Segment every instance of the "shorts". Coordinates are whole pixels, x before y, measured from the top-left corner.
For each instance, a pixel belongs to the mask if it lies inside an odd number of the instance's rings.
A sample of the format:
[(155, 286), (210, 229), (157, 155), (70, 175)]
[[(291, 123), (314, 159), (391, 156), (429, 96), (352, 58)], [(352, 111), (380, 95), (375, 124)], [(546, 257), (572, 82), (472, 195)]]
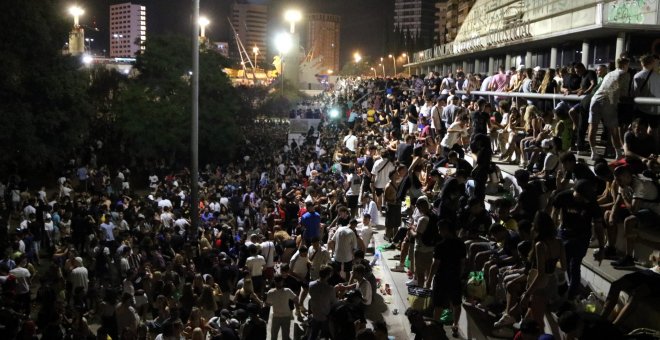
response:
[(618, 120), (617, 107), (613, 105), (600, 101), (592, 101), (590, 106), (588, 123), (596, 125), (602, 120), (604, 126), (610, 129), (617, 128), (619, 124)]
[(379, 196), (381, 196), (384, 192), (384, 188), (375, 188), (375, 194)]
[(347, 204), (349, 209), (356, 209), (358, 206), (358, 201), (359, 195), (348, 195), (346, 196), (347, 200)]
[(426, 252), (415, 250), (414, 253), (414, 271), (416, 274), (421, 273), (426, 273), (430, 272), (431, 267), (433, 258), (433, 252)]
[(462, 298), (461, 293), (461, 283), (459, 278), (450, 278), (444, 275), (440, 277), (436, 275), (433, 281), (433, 293), (432, 298), (434, 307), (438, 307), (445, 308), (451, 305), (460, 306)]

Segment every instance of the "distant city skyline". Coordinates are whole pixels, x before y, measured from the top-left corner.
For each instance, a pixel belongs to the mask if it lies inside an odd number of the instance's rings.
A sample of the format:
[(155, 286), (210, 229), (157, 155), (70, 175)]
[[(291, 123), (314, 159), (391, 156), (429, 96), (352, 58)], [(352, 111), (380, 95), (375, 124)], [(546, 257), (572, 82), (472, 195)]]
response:
[[(350, 61), (354, 52), (359, 50), (361, 54), (374, 60), (393, 51), (384, 50), (387, 30), (392, 28), (394, 0), (313, 0), (299, 1), (277, 0), (250, 0), (249, 3), (262, 3), (272, 6), (271, 17), (276, 18), (270, 23), (269, 32), (286, 28), (276, 14), (289, 7), (298, 7), (306, 13), (314, 12), (341, 15), (342, 27), (340, 39), (342, 47), (340, 57), (340, 66)], [(191, 35), (191, 3), (187, 0), (137, 0), (132, 2), (147, 6), (147, 35), (177, 34), (184, 35)], [(85, 9), (85, 13), (81, 18), (81, 24), (87, 25), (86, 37), (94, 38), (93, 50), (109, 54), (109, 9), (110, 5), (127, 1), (104, 0), (100, 1), (84, 0), (78, 4)], [(231, 42), (232, 35), (227, 18), (231, 16), (231, 5), (235, 0), (201, 1), (200, 12), (211, 20), (211, 24), (207, 27), (206, 32), (210, 40)], [(69, 2), (62, 0), (63, 16)], [(96, 27), (98, 32), (89, 28)], [(272, 44), (272, 37), (268, 37), (270, 41)]]

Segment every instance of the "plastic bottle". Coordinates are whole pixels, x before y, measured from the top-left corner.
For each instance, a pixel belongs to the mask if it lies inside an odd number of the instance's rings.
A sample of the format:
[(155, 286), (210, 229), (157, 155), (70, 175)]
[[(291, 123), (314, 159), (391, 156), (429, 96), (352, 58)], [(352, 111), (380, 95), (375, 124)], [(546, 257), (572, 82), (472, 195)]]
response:
[(584, 301), (584, 308), (585, 312), (592, 313), (596, 313), (597, 305), (597, 299), (594, 293), (593, 292), (589, 294), (589, 296)]
[(381, 255), (381, 251), (378, 249), (377, 248), (374, 254), (373, 258), (370, 264), (371, 264), (372, 267), (378, 265), (380, 260)]
[(411, 199), (409, 195), (407, 195), (405, 200), (405, 204), (406, 208), (410, 208), (411, 206)]

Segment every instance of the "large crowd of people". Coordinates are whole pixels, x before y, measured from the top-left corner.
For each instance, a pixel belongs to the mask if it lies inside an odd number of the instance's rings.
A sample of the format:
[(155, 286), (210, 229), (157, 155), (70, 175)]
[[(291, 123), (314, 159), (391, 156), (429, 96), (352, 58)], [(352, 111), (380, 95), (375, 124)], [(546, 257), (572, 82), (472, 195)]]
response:
[[(451, 334), (457, 337), (462, 302), (499, 314), (493, 326), (500, 330), (520, 321), (518, 339), (535, 339), (541, 336), (546, 311), (562, 309), (559, 321), (562, 331), (575, 339), (607, 338), (625, 331), (625, 320), (640, 297), (656, 297), (660, 274), (657, 252), (652, 258), (653, 268), (625, 275), (613, 284), (600, 317), (565, 307), (589, 294), (580, 283), (582, 262), (591, 243), (597, 248), (595, 259), (611, 258), (617, 269), (635, 267), (634, 248), (641, 229), (653, 228), (660, 212), (657, 107), (633, 105), (634, 96), (660, 97), (660, 78), (656, 56), (641, 57), (642, 70), (631, 75), (628, 58), (592, 72), (579, 63), (557, 71), (525, 68), (484, 76), (456, 70), (455, 74), (378, 79), (345, 78), (318, 100), (326, 103), (322, 113), (300, 107), (296, 115), (320, 114), (321, 123), (300, 140), (288, 140), (286, 124), (262, 121), (245, 128), (239, 159), (201, 167), (199, 202), (190, 201), (190, 171), (170, 168), (163, 161), (149, 170), (149, 178), (134, 178), (129, 168), (108, 169), (91, 156), (75, 160), (53, 188), (31, 188), (28, 180), (15, 175), (3, 183), (3, 223), (7, 223), (9, 241), (0, 265), (2, 294), (1, 323), (7, 336), (23, 339), (266, 339), (269, 328), (271, 338), (388, 339), (387, 324), (367, 317), (380, 287), (366, 254), (374, 251), (375, 242), (400, 252), (395, 270), (409, 273), (408, 286), (431, 289), (432, 308), (405, 312), (418, 339), (444, 339), (440, 316), (451, 310)], [(577, 102), (474, 95), (475, 90), (577, 94), (585, 97)], [(486, 290), (481, 296), (466, 294), (468, 273), (481, 272)], [(613, 313), (621, 290), (636, 293), (624, 310)], [(520, 164), (513, 176), (504, 176), (495, 156), (503, 163)], [(595, 134), (602, 120), (606, 153), (600, 155)], [(591, 147), (593, 169), (574, 155)], [(623, 249), (617, 252), (617, 232), (625, 233)], [(200, 216), (190, 216), (192, 204), (199, 206)], [(334, 117), (332, 110), (347, 114)]]

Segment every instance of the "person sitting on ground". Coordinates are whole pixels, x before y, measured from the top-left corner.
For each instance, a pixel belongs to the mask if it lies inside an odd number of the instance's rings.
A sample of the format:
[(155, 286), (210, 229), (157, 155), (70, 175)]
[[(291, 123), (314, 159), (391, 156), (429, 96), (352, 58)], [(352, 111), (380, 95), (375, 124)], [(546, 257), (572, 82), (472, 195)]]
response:
[[(619, 325), (634, 312), (636, 306), (641, 300), (650, 299), (657, 299), (659, 291), (657, 289), (660, 285), (660, 250), (656, 250), (648, 257), (652, 267), (648, 269), (634, 272), (627, 274), (613, 282), (607, 295), (601, 316), (612, 321), (614, 325)], [(614, 309), (619, 301), (619, 293), (626, 292), (630, 296), (626, 303), (618, 312), (613, 314)]]
[(442, 324), (437, 319), (425, 318), (421, 312), (411, 308), (407, 308), (405, 314), (408, 319), (411, 326), (411, 332), (415, 334), (414, 340), (449, 340)]
[[(619, 187), (619, 194), (614, 204), (624, 206), (623, 214), (630, 214), (623, 218), (623, 224), (626, 242), (625, 251), (625, 257), (611, 264), (616, 267), (631, 267), (635, 265), (633, 255), (634, 246), (638, 236), (635, 228), (644, 228), (657, 226), (657, 222), (660, 215), (660, 184), (644, 177), (634, 175), (632, 169), (627, 166), (619, 166), (614, 171), (616, 182)], [(612, 243), (616, 241), (616, 228), (607, 231), (611, 236)], [(610, 248), (614, 245), (610, 244)]]

